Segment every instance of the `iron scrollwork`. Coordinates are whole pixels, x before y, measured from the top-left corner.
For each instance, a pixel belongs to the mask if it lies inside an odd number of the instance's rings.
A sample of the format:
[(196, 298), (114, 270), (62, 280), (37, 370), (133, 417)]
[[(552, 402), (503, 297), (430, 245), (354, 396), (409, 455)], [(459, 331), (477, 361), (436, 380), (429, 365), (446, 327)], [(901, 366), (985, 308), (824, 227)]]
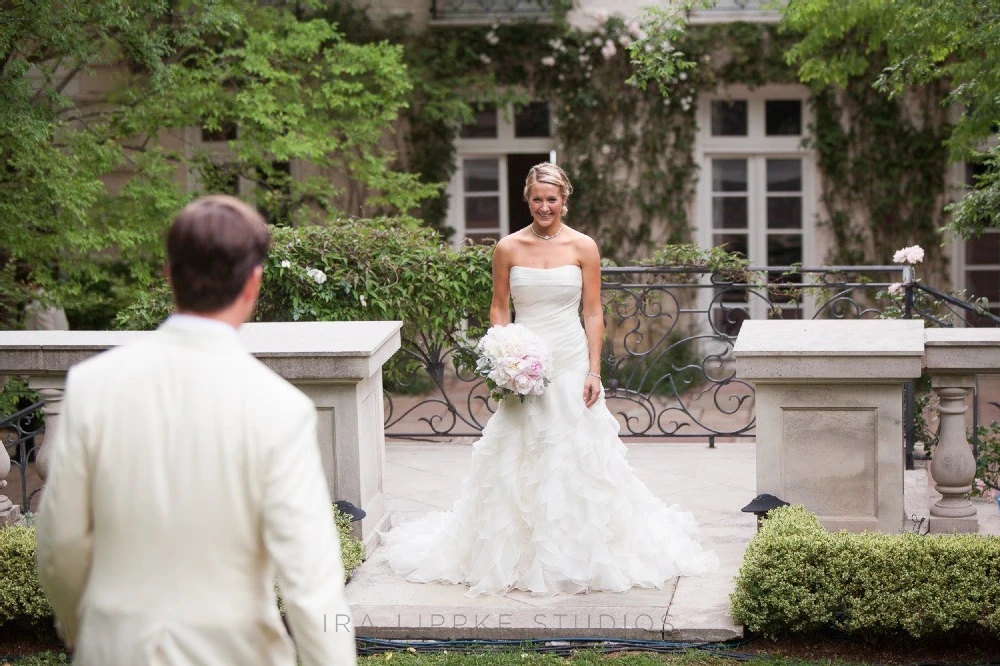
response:
[[(698, 267), (607, 267), (602, 270), (602, 298), (605, 309), (606, 340), (602, 354), (602, 372), (608, 405), (621, 423), (621, 436), (628, 438), (684, 438), (688, 439), (743, 438), (754, 437), (754, 386), (736, 377), (732, 349), (742, 322), (751, 318), (874, 318), (890, 305), (883, 296), (888, 286), (899, 279), (900, 266), (816, 268), (776, 267), (743, 270), (735, 274), (717, 274)], [(415, 374), (386, 392), (386, 437), (437, 440), (477, 437), (496, 408), (482, 379), (470, 371), (467, 360), (473, 344), (456, 331), (453, 348), (410, 341), (401, 351)], [(422, 382), (425, 390), (412, 390)]]

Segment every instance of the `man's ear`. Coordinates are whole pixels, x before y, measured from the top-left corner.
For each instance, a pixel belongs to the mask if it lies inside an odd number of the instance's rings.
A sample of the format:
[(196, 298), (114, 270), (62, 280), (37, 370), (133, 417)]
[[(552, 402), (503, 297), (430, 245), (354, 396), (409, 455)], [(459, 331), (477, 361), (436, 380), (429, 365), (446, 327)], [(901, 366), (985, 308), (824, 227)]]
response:
[(263, 277), (263, 265), (256, 265), (244, 284), (243, 291), (243, 297), (256, 300), (259, 293)]

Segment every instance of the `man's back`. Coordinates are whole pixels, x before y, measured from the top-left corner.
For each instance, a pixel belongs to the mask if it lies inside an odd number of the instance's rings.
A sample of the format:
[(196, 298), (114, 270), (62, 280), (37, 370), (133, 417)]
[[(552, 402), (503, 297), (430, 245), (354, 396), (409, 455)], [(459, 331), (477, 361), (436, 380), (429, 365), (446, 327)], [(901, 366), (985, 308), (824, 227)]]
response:
[(239, 343), (234, 329), (196, 330), (168, 323), (143, 342), (117, 349), (78, 366), (70, 373), (61, 425), (57, 432), (50, 485), (60, 490), (44, 499), (40, 525), (51, 548), (38, 554), (43, 578), (47, 563), (69, 554), (59, 549), (74, 542), (72, 517), (65, 514), (68, 501), (83, 503), (74, 520), (92, 520), (92, 553), (79, 609), (78, 663), (93, 664), (293, 663), (292, 651), (277, 614), (271, 587), (274, 562), (304, 663), (353, 663), (353, 638), (348, 629), (338, 542), (315, 439), (315, 412), (310, 400), (250, 356)]

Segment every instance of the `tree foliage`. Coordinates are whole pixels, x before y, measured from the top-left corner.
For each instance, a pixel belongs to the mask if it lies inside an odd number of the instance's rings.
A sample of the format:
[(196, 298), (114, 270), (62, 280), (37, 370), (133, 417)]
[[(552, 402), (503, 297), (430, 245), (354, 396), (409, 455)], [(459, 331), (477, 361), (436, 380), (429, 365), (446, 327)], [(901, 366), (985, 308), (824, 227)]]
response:
[[(232, 190), (234, 183), (275, 222), (293, 224), (345, 215), (407, 212), (437, 189), (396, 168), (396, 155), (383, 147), (383, 139), (407, 101), (411, 86), (399, 47), (385, 43), (353, 44), (344, 40), (333, 23), (305, 12), (259, 5), (249, 0), (41, 0), (29, 3), (0, 0), (0, 277), (1, 324), (17, 325), (16, 312), (27, 284), (43, 287), (50, 298), (66, 304), (77, 325), (101, 325), (154, 279), (160, 263), (161, 235), (173, 213), (190, 197), (206, 192)], [(220, 135), (225, 164), (191, 138), (203, 132)], [(292, 179), (289, 164), (306, 165)]]
[(983, 159), (985, 171), (965, 198), (955, 206), (951, 229), (966, 237), (980, 233), (984, 225), (1000, 226), (1000, 159), (996, 142), (984, 153), (980, 153), (995, 135), (1000, 115), (1000, 70), (995, 65), (1000, 52), (1000, 3), (996, 0), (950, 0), (944, 3), (923, 0), (790, 0), (784, 10), (783, 25), (802, 37), (788, 53), (789, 61), (797, 65), (800, 78), (806, 83), (845, 85), (849, 78), (865, 74), (873, 57), (885, 58), (886, 64), (871, 83), (883, 94), (899, 98), (938, 81), (946, 83), (949, 91), (943, 103), (955, 109), (959, 116), (948, 142), (954, 158)]

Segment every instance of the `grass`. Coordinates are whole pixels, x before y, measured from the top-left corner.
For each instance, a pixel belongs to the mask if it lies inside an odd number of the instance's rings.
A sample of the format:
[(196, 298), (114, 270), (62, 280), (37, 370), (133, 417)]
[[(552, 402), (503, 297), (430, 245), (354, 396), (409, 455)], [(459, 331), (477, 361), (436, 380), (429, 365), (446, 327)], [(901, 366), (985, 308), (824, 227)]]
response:
[[(358, 659), (358, 666), (735, 666), (743, 661), (716, 656), (697, 650), (672, 654), (643, 653), (635, 652), (605, 654), (595, 651), (582, 651), (567, 657), (557, 655), (515, 651), (509, 652), (461, 653), (453, 652), (417, 653), (403, 650), (362, 657)], [(1, 662), (0, 666), (48, 666), (68, 663), (67, 655), (55, 652), (46, 652)], [(838, 663), (833, 661), (804, 661), (796, 659), (761, 657), (754, 658), (752, 663), (758, 666), (811, 666), (830, 665)]]

